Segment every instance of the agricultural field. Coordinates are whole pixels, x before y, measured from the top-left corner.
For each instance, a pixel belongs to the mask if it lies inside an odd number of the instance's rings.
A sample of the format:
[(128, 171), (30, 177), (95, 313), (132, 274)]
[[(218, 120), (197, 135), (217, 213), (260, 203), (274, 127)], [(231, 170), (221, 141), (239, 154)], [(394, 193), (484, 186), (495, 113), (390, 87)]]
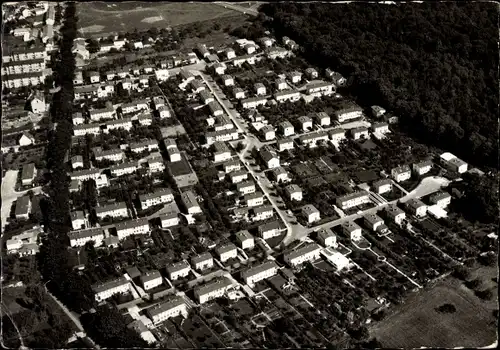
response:
[[(395, 348), (444, 347), (482, 347), (490, 345), (496, 340), (496, 326), (492, 323), (494, 319), (492, 312), (475, 296), (461, 288), (457, 288), (455, 279), (450, 279), (441, 282), (429, 289), (413, 295), (390, 316), (372, 327), (370, 334), (378, 339), (384, 347)], [(457, 311), (448, 313), (435, 310), (445, 304), (452, 304)]]
[(209, 3), (172, 3), (160, 2), (156, 3), (148, 2), (126, 2), (110, 4), (103, 2), (82, 2), (77, 4), (77, 8), (79, 29), (84, 36), (105, 36), (115, 33), (129, 31), (135, 28), (139, 31), (146, 30), (152, 27), (157, 27), (157, 28), (178, 26), (200, 21), (206, 21), (233, 16), (240, 16), (239, 12)]

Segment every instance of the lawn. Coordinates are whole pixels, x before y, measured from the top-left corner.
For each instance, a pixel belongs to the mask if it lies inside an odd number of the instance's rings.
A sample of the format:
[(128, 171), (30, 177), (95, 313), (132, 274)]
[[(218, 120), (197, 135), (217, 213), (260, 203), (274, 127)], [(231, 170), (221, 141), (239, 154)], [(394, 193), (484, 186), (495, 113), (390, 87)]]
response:
[[(409, 297), (405, 304), (398, 306), (394, 313), (381, 322), (374, 324), (370, 331), (371, 335), (375, 337), (382, 343), (383, 347), (398, 348), (437, 347), (480, 347), (491, 345), (496, 339), (495, 325), (490, 324), (494, 319), (492, 314), (478, 298), (466, 293), (463, 289), (457, 288), (456, 284), (447, 280), (437, 284), (431, 288)], [(446, 303), (453, 304), (457, 310), (453, 313), (439, 313), (434, 309)]]
[(104, 36), (113, 33), (132, 31), (136, 28), (140, 31), (149, 29), (154, 26), (158, 28), (178, 26), (200, 21), (207, 21), (225, 17), (239, 15), (239, 12), (224, 8), (215, 4), (206, 3), (202, 3), (132, 2), (109, 3), (101, 2), (78, 2), (77, 7), (78, 23), (79, 29), (84, 35), (91, 36)]

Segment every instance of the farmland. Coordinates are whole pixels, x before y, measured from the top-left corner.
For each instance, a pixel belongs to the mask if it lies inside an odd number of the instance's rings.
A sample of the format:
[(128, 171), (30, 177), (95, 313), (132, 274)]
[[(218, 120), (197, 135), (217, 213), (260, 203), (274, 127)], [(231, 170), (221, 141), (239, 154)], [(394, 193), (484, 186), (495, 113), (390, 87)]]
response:
[[(380, 341), (384, 347), (396, 348), (397, 347), (412, 348), (424, 346), (429, 347), (481, 347), (491, 345), (496, 339), (495, 326), (491, 323), (494, 319), (493, 315), (480, 300), (462, 288), (457, 288), (455, 279), (450, 279), (439, 283), (431, 288), (409, 297), (408, 301), (386, 319), (378, 323), (369, 332)], [(456, 312), (452, 313), (437, 312), (436, 309), (446, 303), (456, 306)]]
[(115, 33), (129, 31), (135, 28), (140, 31), (149, 29), (154, 26), (159, 28), (166, 27), (172, 27), (200, 21), (209, 21), (221, 18), (235, 16), (244, 18), (238, 12), (208, 3), (170, 3), (160, 2), (156, 3), (142, 2), (128, 2), (109, 4), (102, 2), (83, 2), (77, 4), (79, 20), (79, 30), (86, 36), (103, 36)]

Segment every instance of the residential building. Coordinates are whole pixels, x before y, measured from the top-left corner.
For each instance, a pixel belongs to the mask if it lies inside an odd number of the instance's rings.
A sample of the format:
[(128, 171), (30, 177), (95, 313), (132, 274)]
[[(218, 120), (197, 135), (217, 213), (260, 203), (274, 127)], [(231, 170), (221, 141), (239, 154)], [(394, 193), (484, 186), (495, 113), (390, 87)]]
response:
[(315, 69), (310, 67), (305, 70), (305, 72), (308, 78), (309, 79), (311, 80), (319, 78), (318, 77), (318, 73)]
[(93, 121), (99, 121), (102, 119), (112, 119), (115, 112), (113, 108), (104, 108), (102, 109), (98, 109), (89, 111), (90, 119)]
[(375, 123), (371, 126), (373, 133), (384, 134), (388, 133), (390, 132), (388, 123), (384, 122), (377, 122), (379, 123)]
[(109, 133), (110, 130), (117, 129), (123, 129), (129, 131), (132, 129), (132, 122), (131, 118), (121, 118), (123, 119), (114, 120), (104, 123), (105, 126), (104, 133)]
[(382, 194), (384, 193), (391, 192), (392, 190), (393, 185), (391, 180), (389, 179), (382, 179), (377, 181), (372, 184), (373, 191), (378, 194)]
[(200, 254), (191, 258), (191, 263), (193, 266), (195, 270), (201, 271), (212, 268), (214, 264), (212, 255), (208, 252), (207, 252)]
[(172, 211), (163, 212), (160, 216), (161, 226), (163, 228), (168, 228), (170, 227), (179, 225), (180, 222), (177, 211), (172, 210)]
[(221, 78), (224, 85), (225, 86), (233, 86), (234, 84), (234, 80), (232, 76), (228, 75), (223, 75)]
[(299, 186), (295, 184), (292, 184), (285, 187), (285, 191), (287, 198), (291, 201), (301, 201), (303, 197), (302, 190)]
[(263, 205), (264, 199), (264, 197), (262, 193), (260, 192), (253, 192), (255, 193), (251, 193), (244, 195), (244, 201), (248, 207), (254, 207), (258, 206)]
[(171, 113), (169, 108), (166, 106), (162, 106), (157, 109), (159, 118), (162, 119), (166, 118), (170, 118), (171, 117)]
[(395, 205), (389, 205), (389, 206), (385, 208), (385, 212), (388, 218), (395, 222), (396, 224), (400, 225), (404, 222), (402, 221), (405, 220), (406, 216), (405, 212)]
[(449, 193), (443, 192), (438, 192), (432, 195), (431, 195), (430, 199), (431, 203), (436, 205), (443, 209), (447, 207), (451, 202), (451, 196)]
[(268, 169), (274, 169), (280, 167), (280, 160), (279, 156), (276, 151), (269, 146), (263, 146), (260, 150), (259, 154)]
[(263, 37), (259, 39), (259, 41), (265, 48), (270, 47), (272, 46), (273, 42), (270, 38), (266, 37)]
[(346, 139), (345, 132), (345, 130), (341, 128), (336, 128), (328, 132), (331, 140), (336, 143), (339, 143), (345, 139)]
[(317, 233), (317, 236), (318, 240), (323, 246), (328, 247), (332, 247), (336, 248), (338, 246), (337, 239), (336, 235), (328, 228), (324, 229), (325, 228), (321, 228)]
[(284, 260), (290, 267), (295, 267), (309, 261), (311, 262), (317, 260), (320, 256), (321, 248), (318, 244), (314, 243), (303, 245), (303, 246), (293, 251), (288, 252), (284, 254)]
[(78, 155), (73, 157), (72, 156), (71, 161), (72, 169), (82, 168), (84, 167), (83, 158), (82, 156)]
[(273, 178), (276, 182), (281, 183), (279, 182), (284, 183), (290, 181), (290, 179), (289, 175), (286, 170), (283, 167), (273, 168), (272, 171)]
[(302, 74), (300, 72), (294, 71), (287, 74), (288, 79), (293, 83), (296, 84), (300, 82), (302, 78)]
[(230, 48), (227, 48), (225, 51), (226, 59), (229, 60), (235, 58), (236, 56), (234, 49)]
[(165, 167), (162, 156), (158, 153), (158, 155), (155, 155), (155, 156), (148, 159), (148, 161), (147, 161), (150, 173), (154, 173), (163, 171), (165, 168)]
[(176, 146), (174, 147), (168, 148), (167, 151), (170, 161), (171, 162), (178, 162), (182, 160), (181, 154), (178, 148)]
[(378, 118), (385, 114), (386, 110), (380, 106), (374, 105), (372, 106), (371, 107), (371, 111), (374, 117)]
[(336, 202), (337, 207), (338, 207), (343, 210), (349, 209), (360, 205), (365, 204), (370, 202), (369, 195), (370, 194), (366, 191), (362, 190), (363, 191), (359, 191), (348, 194), (343, 196), (337, 197)]
[(237, 184), (236, 188), (239, 193), (244, 195), (248, 194), (253, 193), (256, 191), (256, 187), (254, 182), (251, 180), (249, 181), (245, 181)]
[(31, 145), (35, 143), (35, 139), (34, 138), (30, 133), (26, 132), (24, 132), (18, 140), (19, 147), (20, 146), (27, 146)]
[(273, 217), (274, 216), (273, 207), (272, 205), (260, 205), (262, 206), (257, 206), (252, 208), (251, 210), (253, 215), (252, 214), (252, 219), (254, 222), (259, 221), (266, 220)]
[(194, 214), (198, 214), (202, 213), (202, 211), (197, 201), (196, 197), (192, 191), (186, 191), (181, 194), (181, 200), (185, 207), (187, 211), (187, 213), (192, 215)]
[(334, 84), (327, 82), (319, 81), (321, 82), (314, 82), (307, 84), (306, 89), (306, 94), (311, 95), (316, 97), (327, 96), (331, 95), (332, 94), (336, 92)]
[(90, 228), (92, 229), (87, 229), (72, 231), (68, 233), (68, 237), (70, 242), (70, 247), (79, 247), (84, 246), (88, 242), (93, 241), (96, 248), (102, 245), (104, 238), (104, 233), (103, 229), (99, 228)]
[(205, 105), (215, 101), (214, 97), (211, 92), (210, 92), (207, 90), (202, 90), (199, 95), (201, 102)]
[(138, 115), (137, 121), (138, 119), (139, 124), (143, 126), (150, 126), (152, 123), (152, 116), (149, 114), (143, 114), (139, 116)]
[(278, 267), (274, 261), (267, 261), (263, 263), (250, 268), (242, 272), (241, 276), (245, 283), (251, 286), (260, 281), (271, 277), (277, 274)]
[(223, 296), (228, 290), (228, 289), (232, 287), (232, 281), (225, 277), (212, 281), (200, 286), (195, 287), (194, 292), (195, 297), (199, 304), (203, 304), (209, 301)]
[(240, 231), (235, 234), (236, 238), (237, 241), (241, 249), (245, 250), (246, 249), (253, 249), (255, 244), (254, 239), (254, 238), (247, 230), (243, 230), (241, 231)]
[(355, 127), (357, 128), (350, 129), (351, 136), (352, 136), (354, 140), (365, 139), (369, 139), (369, 135), (368, 128), (362, 126), (360, 127)]
[(340, 73), (333, 71), (329, 70), (331, 69), (326, 69), (325, 71), (325, 75), (330, 79), (333, 81), (336, 86), (343, 86), (345, 85), (347, 81)]
[(149, 224), (147, 218), (141, 218), (126, 221), (125, 222), (121, 222), (115, 225), (118, 238), (121, 240), (129, 236), (133, 235), (146, 234), (150, 234), (150, 229)]
[(345, 234), (349, 236), (351, 240), (356, 241), (357, 241), (361, 240), (362, 236), (362, 229), (356, 223), (349, 221), (342, 224), (342, 229), (344, 233)]
[(130, 143), (129, 147), (131, 151), (135, 153), (140, 153), (146, 151), (146, 150), (150, 152), (154, 150), (158, 150), (159, 146), (157, 141), (152, 139), (145, 140), (145, 141)]
[(265, 52), (268, 58), (272, 59), (281, 58), (285, 58), (289, 56), (290, 54), (291, 53), (287, 50), (281, 47), (272, 47), (266, 49)]
[(231, 152), (229, 148), (224, 142), (216, 141), (213, 145), (214, 150), (213, 154), (214, 158), (214, 162), (222, 162), (231, 159)]
[(310, 129), (312, 129), (313, 123), (312, 118), (308, 116), (302, 116), (298, 118), (298, 124), (302, 131), (307, 131)]
[(73, 113), (72, 117), (73, 125), (78, 125), (83, 124), (85, 120), (84, 119), (82, 115), (82, 113), (78, 112), (74, 113)]
[(331, 123), (331, 119), (329, 115), (325, 112), (318, 112), (314, 114), (314, 119), (317, 124), (321, 126), (329, 126)]
[(128, 217), (128, 211), (127, 206), (125, 202), (114, 202), (116, 203), (106, 204), (102, 205), (95, 208), (96, 216), (101, 220), (108, 216), (111, 217), (115, 218), (120, 217)]
[(394, 180), (399, 183), (407, 180), (411, 178), (411, 170), (409, 166), (407, 165), (403, 165), (392, 169), (391, 171), (391, 175)]
[(140, 276), (141, 285), (142, 285), (144, 290), (147, 291), (157, 287), (163, 284), (163, 279), (159, 271), (157, 270), (153, 270), (145, 273)]
[(278, 127), (282, 135), (285, 137), (291, 136), (295, 134), (294, 127), (288, 120), (282, 121), (284, 122), (279, 123)]
[(122, 277), (103, 283), (96, 284), (92, 286), (95, 296), (96, 301), (100, 302), (109, 298), (116, 294), (125, 294), (129, 292), (131, 288), (130, 283), (125, 277)]
[(138, 168), (137, 163), (133, 162), (127, 162), (116, 165), (114, 165), (109, 168), (112, 175), (116, 177), (118, 177), (126, 175), (131, 174), (137, 171)]
[(299, 100), (301, 96), (299, 91), (289, 90), (291, 91), (280, 91), (275, 93), (274, 95), (274, 99), (279, 103), (286, 102), (286, 101), (295, 102)]
[(257, 106), (262, 106), (266, 105), (267, 101), (267, 99), (268, 98), (256, 96), (258, 97), (251, 97), (240, 101), (243, 108), (246, 109), (253, 109), (259, 107)]
[(468, 169), (468, 164), (454, 155), (448, 152), (444, 153), (440, 155), (440, 160), (441, 164), (450, 170), (451, 170), (460, 174), (465, 173)]
[(319, 210), (315, 208), (313, 204), (308, 204), (301, 207), (301, 213), (308, 223), (310, 224), (315, 222), (321, 220), (321, 216)]
[(277, 90), (280, 91), (284, 90), (288, 88), (288, 85), (285, 80), (286, 79), (280, 78), (278, 79), (277, 79), (275, 83), (276, 87)]
[(101, 171), (100, 169), (94, 169), (87, 169), (75, 171), (71, 173), (70, 174), (71, 180), (85, 181), (86, 180), (92, 179), (96, 181), (99, 178)]
[(259, 131), (265, 141), (269, 141), (274, 140), (276, 136), (274, 127), (271, 125), (264, 125)]
[(87, 226), (88, 222), (86, 219), (83, 211), (76, 211), (71, 213), (72, 226), (73, 230), (79, 230), (83, 227)]
[(257, 96), (261, 96), (266, 95), (267, 91), (266, 92), (266, 87), (261, 83), (255, 83), (254, 85), (254, 89)]
[(31, 111), (36, 114), (43, 113), (47, 110), (47, 105), (43, 93), (41, 93), (37, 91), (30, 100), (30, 103)]
[(174, 201), (174, 197), (172, 193), (171, 189), (167, 188), (157, 190), (152, 193), (141, 195), (139, 196), (141, 204), (141, 208), (144, 210), (150, 207), (157, 205)]
[(100, 133), (101, 129), (99, 124), (83, 124), (79, 125), (75, 125), (73, 129), (74, 135), (77, 136), (83, 136), (89, 134), (91, 134), (96, 135)]
[(121, 105), (122, 113), (125, 114), (138, 112), (142, 110), (149, 110), (149, 104), (147, 100), (138, 100), (130, 103), (126, 103)]
[(384, 222), (378, 215), (374, 214), (367, 214), (363, 216), (364, 220), (364, 224), (368, 227), (373, 231), (376, 232), (381, 225), (384, 225)]
[(241, 168), (241, 164), (239, 160), (235, 159), (234, 160), (230, 160), (225, 162), (222, 166), (224, 171), (226, 174), (230, 173), (234, 171), (239, 171)]
[(191, 88), (194, 93), (199, 93), (202, 91), (206, 90), (205, 86), (202, 81), (198, 80), (199, 79), (195, 79), (190, 82), (190, 84)]
[(411, 213), (417, 217), (422, 217), (426, 216), (427, 212), (427, 207), (423, 202), (418, 199), (413, 198), (406, 202), (405, 204), (407, 208)]
[(245, 169), (241, 169), (241, 170), (234, 171), (228, 174), (232, 184), (236, 184), (248, 179), (248, 174), (246, 170)]
[(428, 160), (429, 161), (423, 161), (418, 163), (414, 163), (412, 166), (413, 170), (414, 173), (419, 176), (423, 175), (427, 173), (431, 170), (433, 165), (432, 161)]
[(214, 117), (216, 117), (223, 114), (224, 113), (222, 108), (218, 102), (214, 101), (211, 102), (207, 104), (210, 110), (211, 115)]
[(275, 220), (268, 223), (263, 224), (258, 227), (258, 232), (259, 236), (265, 240), (275, 237), (279, 236), (281, 234), (282, 228), (282, 227), (279, 221)]
[(227, 243), (216, 248), (215, 250), (221, 262), (224, 262), (230, 259), (233, 259), (237, 257), (237, 248), (234, 244), (230, 243)]
[(279, 152), (281, 152), (294, 149), (294, 143), (292, 139), (288, 139), (288, 138), (286, 139), (281, 139), (276, 142), (276, 146), (277, 146)]
[(22, 169), (21, 180), (23, 186), (29, 186), (33, 185), (33, 183), (37, 175), (37, 170), (34, 163), (30, 163), (25, 165), (24, 165)]
[(170, 318), (178, 316), (183, 315), (187, 316), (187, 308), (183, 297), (176, 296), (166, 301), (162, 302), (146, 310), (148, 317), (152, 320), (154, 324), (159, 324)]
[(327, 132), (325, 131), (319, 131), (299, 136), (299, 140), (302, 145), (306, 145), (311, 148), (313, 148), (317, 146), (318, 142), (322, 141), (326, 142), (329, 140), (329, 136)]
[(168, 276), (171, 281), (174, 281), (180, 278), (184, 278), (188, 276), (191, 269), (189, 263), (185, 261), (182, 261), (169, 265), (166, 269)]
[(335, 112), (334, 114), (337, 120), (341, 123), (342, 123), (349, 120), (360, 118), (362, 115), (362, 111), (361, 107), (357, 106), (352, 106), (350, 107), (344, 108)]
[(117, 162), (123, 160), (124, 154), (122, 150), (120, 149), (112, 149), (108, 150), (98, 150), (93, 152), (96, 160), (101, 161), (105, 159), (110, 161)]

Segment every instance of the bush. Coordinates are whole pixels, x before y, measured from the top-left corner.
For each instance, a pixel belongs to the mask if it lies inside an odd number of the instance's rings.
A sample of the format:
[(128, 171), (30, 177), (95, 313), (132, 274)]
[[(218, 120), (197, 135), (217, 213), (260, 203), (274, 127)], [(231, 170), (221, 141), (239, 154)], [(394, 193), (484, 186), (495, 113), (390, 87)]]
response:
[(493, 296), (493, 294), (492, 290), (488, 289), (481, 291), (475, 291), (475, 295), (481, 299), (486, 300), (491, 300)]
[(474, 279), (470, 281), (466, 281), (465, 284), (469, 289), (477, 289), (481, 284), (481, 280), (479, 279)]
[(468, 278), (470, 274), (467, 268), (459, 265), (455, 267), (452, 273), (452, 276), (459, 279), (464, 281)]
[(447, 313), (449, 314), (454, 313), (457, 311), (455, 306), (454, 305), (449, 303), (446, 303), (434, 309), (438, 312), (441, 313)]

